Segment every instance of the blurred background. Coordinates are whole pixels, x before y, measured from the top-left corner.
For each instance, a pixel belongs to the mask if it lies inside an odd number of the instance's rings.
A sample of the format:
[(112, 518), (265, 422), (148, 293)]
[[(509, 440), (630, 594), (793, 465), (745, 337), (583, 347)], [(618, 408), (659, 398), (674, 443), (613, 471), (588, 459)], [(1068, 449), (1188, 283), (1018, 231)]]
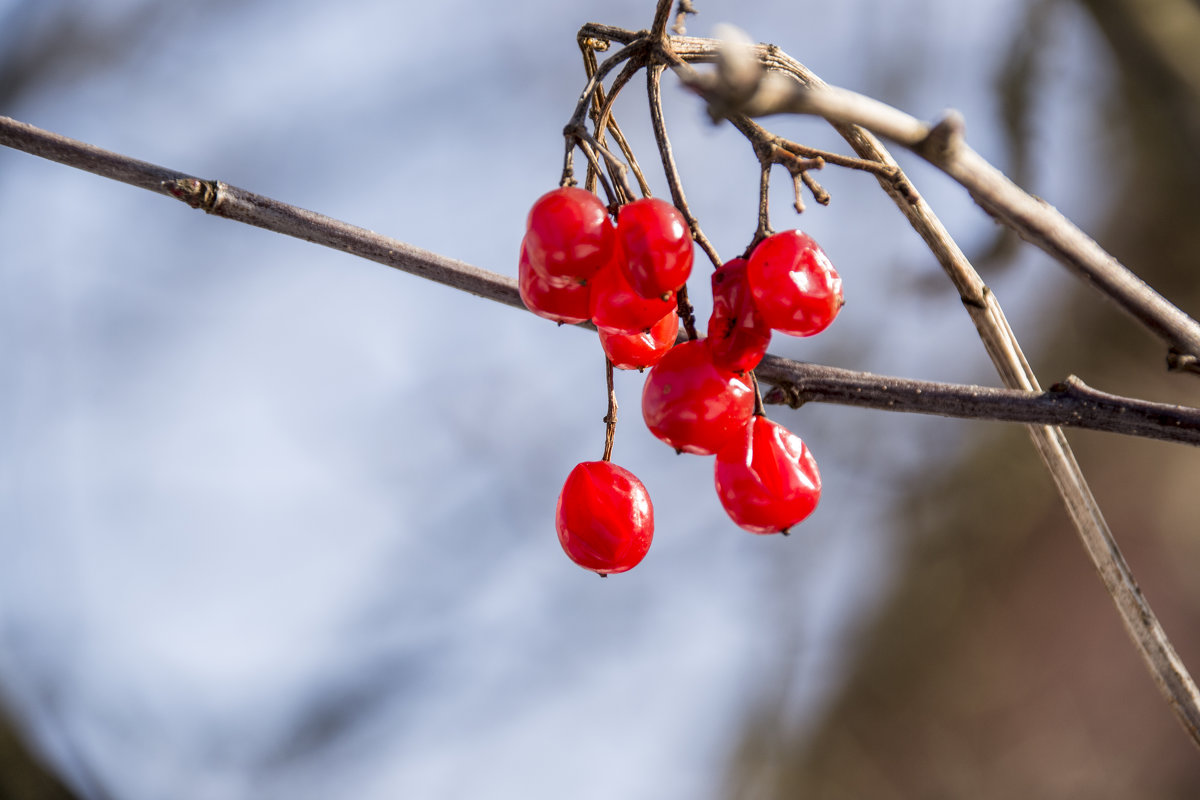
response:
[[(640, 425), (638, 374), (617, 376), (622, 418), (613, 459), (642, 477), (656, 503), (657, 541), (638, 569), (602, 582), (564, 558), (553, 531), (554, 500), (569, 469), (603, 450), (604, 360), (592, 336), (321, 248), (199, 214), (151, 194), (8, 150), (0, 151), (0, 708), (0, 796), (16, 798), (677, 798), (1197, 797), (1200, 761), (1138, 660), (1021, 428), (828, 407), (768, 411), (812, 446), (826, 482), (820, 509), (789, 538), (749, 536), (729, 523), (713, 494), (710, 459), (676, 456)], [(0, 113), (91, 143), (319, 211), (512, 276), (527, 207), (560, 176), (563, 126), (585, 81), (574, 33), (587, 20), (643, 29), (654, 13), (651, 0), (517, 3), (229, 0), (0, 0)], [(1067, 214), (1190, 314), (1200, 312), (1200, 9), (1190, 0), (698, 2), (688, 33), (708, 36), (723, 21), (780, 46), (831, 82), (876, 96), (926, 119), (959, 108), (976, 149)], [(843, 274), (848, 305), (835, 326), (815, 340), (776, 341), (774, 353), (888, 374), (998, 385), (966, 314), (924, 246), (869, 176), (829, 169), (819, 176), (834, 201), (794, 217), (787, 179), (775, 180), (774, 226), (811, 232)], [(995, 289), (1046, 385), (1073, 372), (1098, 388), (1165, 401), (1200, 404), (1193, 378), (1165, 375), (1160, 345), (989, 221), (958, 186), (902, 153), (901, 162)], [(1097, 434), (1070, 436), (1140, 582), (1187, 664), (1200, 670), (1200, 558), (1193, 450)], [(739, 254), (754, 232), (758, 175), (751, 148), (667, 78), (666, 117), (693, 210), (722, 255)], [(635, 80), (616, 111), (660, 195), (644, 96)], [(847, 150), (816, 120), (769, 119), (770, 129), (810, 145)], [(702, 323), (708, 313), (704, 275), (692, 283)]]

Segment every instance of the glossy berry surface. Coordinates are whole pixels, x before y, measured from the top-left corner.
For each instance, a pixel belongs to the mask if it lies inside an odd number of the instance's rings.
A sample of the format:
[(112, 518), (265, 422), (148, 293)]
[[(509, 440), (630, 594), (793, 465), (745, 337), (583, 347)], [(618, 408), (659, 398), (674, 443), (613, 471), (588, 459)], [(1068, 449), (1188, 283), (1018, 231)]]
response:
[(652, 542), (654, 525), (652, 504), (643, 483), (628, 470), (605, 461), (579, 463), (569, 474), (559, 496), (556, 514), (556, 527), (561, 545), (571, 560), (580, 566), (603, 575), (627, 571), (638, 564), (645, 556)]
[(807, 517), (816, 507), (820, 497), (821, 481), (815, 460), (803, 441), (783, 427), (761, 416), (755, 416), (742, 435), (732, 441), (718, 453), (715, 462), (715, 484), (722, 506), (737, 525), (748, 531), (761, 534), (785, 531)]
[(603, 328), (599, 328), (599, 337), (601, 345), (606, 355), (617, 369), (642, 369), (653, 366), (673, 347), (678, 336), (679, 320), (677, 312), (673, 309), (647, 331), (631, 334), (610, 331)]
[(546, 281), (559, 286), (586, 281), (612, 259), (615, 245), (616, 233), (605, 206), (595, 194), (576, 187), (561, 187), (545, 194), (535, 202), (528, 214), (526, 240), (535, 268)]
[(643, 417), (649, 429), (656, 437), (679, 450), (702, 455), (714, 454), (744, 429), (753, 413), (753, 391), (748, 380), (714, 365), (706, 339), (677, 344), (652, 368), (643, 388), (642, 403)]
[(677, 291), (686, 281), (692, 269), (694, 257), (693, 244), (688, 227), (682, 215), (673, 205), (657, 198), (644, 198), (623, 206), (618, 213), (617, 234), (624, 257), (623, 265), (627, 279), (635, 291), (643, 297), (657, 297)]
[(539, 316), (557, 322), (569, 324), (582, 323), (590, 318), (590, 292), (588, 286), (575, 283), (564, 286), (556, 286), (543, 279), (535, 269), (526, 243), (523, 242), (519, 262), (519, 290), (522, 301), (528, 309)]
[(714, 362), (718, 366), (737, 372), (755, 369), (767, 350), (771, 339), (771, 329), (755, 304), (746, 275), (747, 260), (739, 258), (731, 260), (714, 272), (711, 279), (713, 303), (713, 310), (708, 325), (708, 339)]
[(595, 275), (590, 282), (591, 296), (590, 317), (597, 327), (624, 333), (638, 333), (650, 328), (676, 307), (674, 293), (664, 300), (658, 297), (647, 298), (640, 295), (632, 288), (618, 264), (614, 261)]
[(799, 231), (793, 230), (774, 234), (761, 242), (747, 261), (747, 276), (755, 303), (768, 325), (775, 330), (794, 336), (811, 336), (824, 330), (834, 319), (844, 303), (841, 279), (823, 251), (809, 236)]

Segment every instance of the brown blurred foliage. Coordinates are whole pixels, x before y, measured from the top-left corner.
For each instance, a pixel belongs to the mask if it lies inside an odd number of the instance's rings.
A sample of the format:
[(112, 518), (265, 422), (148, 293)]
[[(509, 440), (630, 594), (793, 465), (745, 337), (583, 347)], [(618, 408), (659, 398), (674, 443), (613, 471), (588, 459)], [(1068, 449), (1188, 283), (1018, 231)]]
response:
[[(793, 735), (771, 710), (753, 716), (731, 765), (727, 795), (738, 798), (1200, 798), (1200, 755), (1164, 702), (1120, 623), (1022, 429), (1009, 428), (979, 444), (937, 481), (916, 487), (899, 517), (908, 521), (905, 570), (864, 636), (843, 688), (814, 732)], [(1111, 163), (1097, 167), (1111, 176), (1112, 210), (1096, 236), (1104, 246), (1194, 317), (1200, 309), (1200, 224), (1200, 7), (1190, 0), (1077, 0), (1108, 43), (1119, 82), (1106, 116), (1094, 125), (1113, 134)], [(1192, 449), (1097, 434), (1071, 434), (1080, 462), (1143, 589), (1192, 674), (1200, 673), (1200, 542), (1196, 527), (1198, 455)], [(1167, 375), (1162, 347), (1083, 286), (1060, 304), (1057, 330), (1034, 363), (1047, 384), (1072, 372), (1111, 390), (1169, 402), (1200, 404), (1200, 387), (1194, 376)], [(1020, 101), (1038, 75), (1026, 46), (1017, 46), (1001, 86), (1010, 135), (1025, 136)], [(1032, 2), (1027, 34), (1047, 48), (1054, 44), (1038, 26), (1049, 3)]]

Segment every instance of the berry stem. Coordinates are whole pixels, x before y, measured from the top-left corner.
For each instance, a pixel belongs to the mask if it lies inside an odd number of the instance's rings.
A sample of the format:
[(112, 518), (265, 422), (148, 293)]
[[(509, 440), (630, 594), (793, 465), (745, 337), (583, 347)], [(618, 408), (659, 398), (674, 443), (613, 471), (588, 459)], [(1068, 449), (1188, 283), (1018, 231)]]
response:
[(758, 379), (755, 372), (752, 369), (749, 374), (754, 394), (754, 415), (764, 417), (766, 416), (764, 405)]
[(772, 164), (768, 161), (761, 162), (759, 196), (758, 219), (757, 229), (750, 245), (742, 256), (747, 259), (756, 245), (772, 233), (769, 218), (769, 197), (770, 175)]
[(688, 297), (687, 287), (686, 284), (678, 289), (676, 293), (677, 307), (678, 316), (683, 325), (688, 337), (688, 341), (693, 341), (699, 338), (695, 323), (695, 317), (693, 308)]
[(618, 408), (614, 385), (614, 368), (611, 359), (606, 357), (606, 380), (608, 396), (608, 402), (607, 413), (603, 420), (606, 425), (605, 443), (602, 461), (610, 462), (614, 442)]

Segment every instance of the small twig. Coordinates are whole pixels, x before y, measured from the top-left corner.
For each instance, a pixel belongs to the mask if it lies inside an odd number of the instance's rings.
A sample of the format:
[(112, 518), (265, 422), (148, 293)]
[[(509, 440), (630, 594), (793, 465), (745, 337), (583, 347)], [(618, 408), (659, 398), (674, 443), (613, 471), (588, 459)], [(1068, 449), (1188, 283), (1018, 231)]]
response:
[(666, 38), (666, 27), (671, 15), (671, 9), (675, 0), (658, 0), (654, 17), (650, 31), (650, 36), (655, 39), (662, 39)]
[(764, 404), (764, 400), (756, 371), (751, 370), (749, 374), (753, 390), (754, 400), (754, 415), (765, 417), (766, 415)]
[(602, 164), (588, 141), (577, 141), (568, 145), (568, 149), (572, 150), (576, 147), (583, 151), (588, 162), (589, 166), (585, 187), (589, 191), (594, 191), (594, 184), (597, 180), (601, 185), (609, 202), (610, 206), (614, 207), (622, 204), (622, 197), (620, 191), (609, 182)]
[(638, 183), (642, 196), (649, 196), (651, 192), (649, 185), (628, 142), (612, 114), (612, 107), (621, 90), (644, 65), (639, 59), (632, 59), (622, 70), (614, 80), (608, 93), (601, 86), (595, 94), (594, 128), (597, 141), (603, 142), (605, 132), (611, 132)]
[[(572, 115), (564, 129), (564, 133), (569, 136), (577, 129), (582, 127), (596, 92), (601, 88), (606, 77), (616, 66), (635, 56), (644, 57), (646, 48), (642, 41), (633, 40), (631, 44), (627, 44), (600, 63), (590, 77), (578, 100)], [(589, 38), (603, 39), (608, 37), (600, 36), (588, 37)], [(582, 29), (579, 37), (585, 37)]]
[(686, 34), (686, 28), (685, 24), (686, 16), (693, 15), (697, 13), (690, 0), (679, 0), (677, 7), (676, 21), (671, 31), (680, 37)]
[[(772, 234), (773, 230), (770, 224), (769, 194), (771, 163), (760, 161), (760, 178), (758, 212), (758, 221), (755, 233), (743, 256), (747, 259), (758, 243)], [(800, 203), (799, 196), (796, 203)]]
[[(813, 178), (808, 170), (801, 170), (798, 175), (793, 174), (794, 180), (801, 180), (813, 195), (816, 202), (821, 205), (825, 206), (829, 205), (831, 198), (824, 188)], [(800, 206), (800, 193), (797, 188), (796, 194), (797, 198), (797, 211), (799, 212), (803, 210)]]
[(677, 309), (678, 316), (684, 328), (688, 340), (693, 341), (699, 338), (697, 330), (694, 309), (689, 299), (686, 283), (678, 289), (676, 293)]

